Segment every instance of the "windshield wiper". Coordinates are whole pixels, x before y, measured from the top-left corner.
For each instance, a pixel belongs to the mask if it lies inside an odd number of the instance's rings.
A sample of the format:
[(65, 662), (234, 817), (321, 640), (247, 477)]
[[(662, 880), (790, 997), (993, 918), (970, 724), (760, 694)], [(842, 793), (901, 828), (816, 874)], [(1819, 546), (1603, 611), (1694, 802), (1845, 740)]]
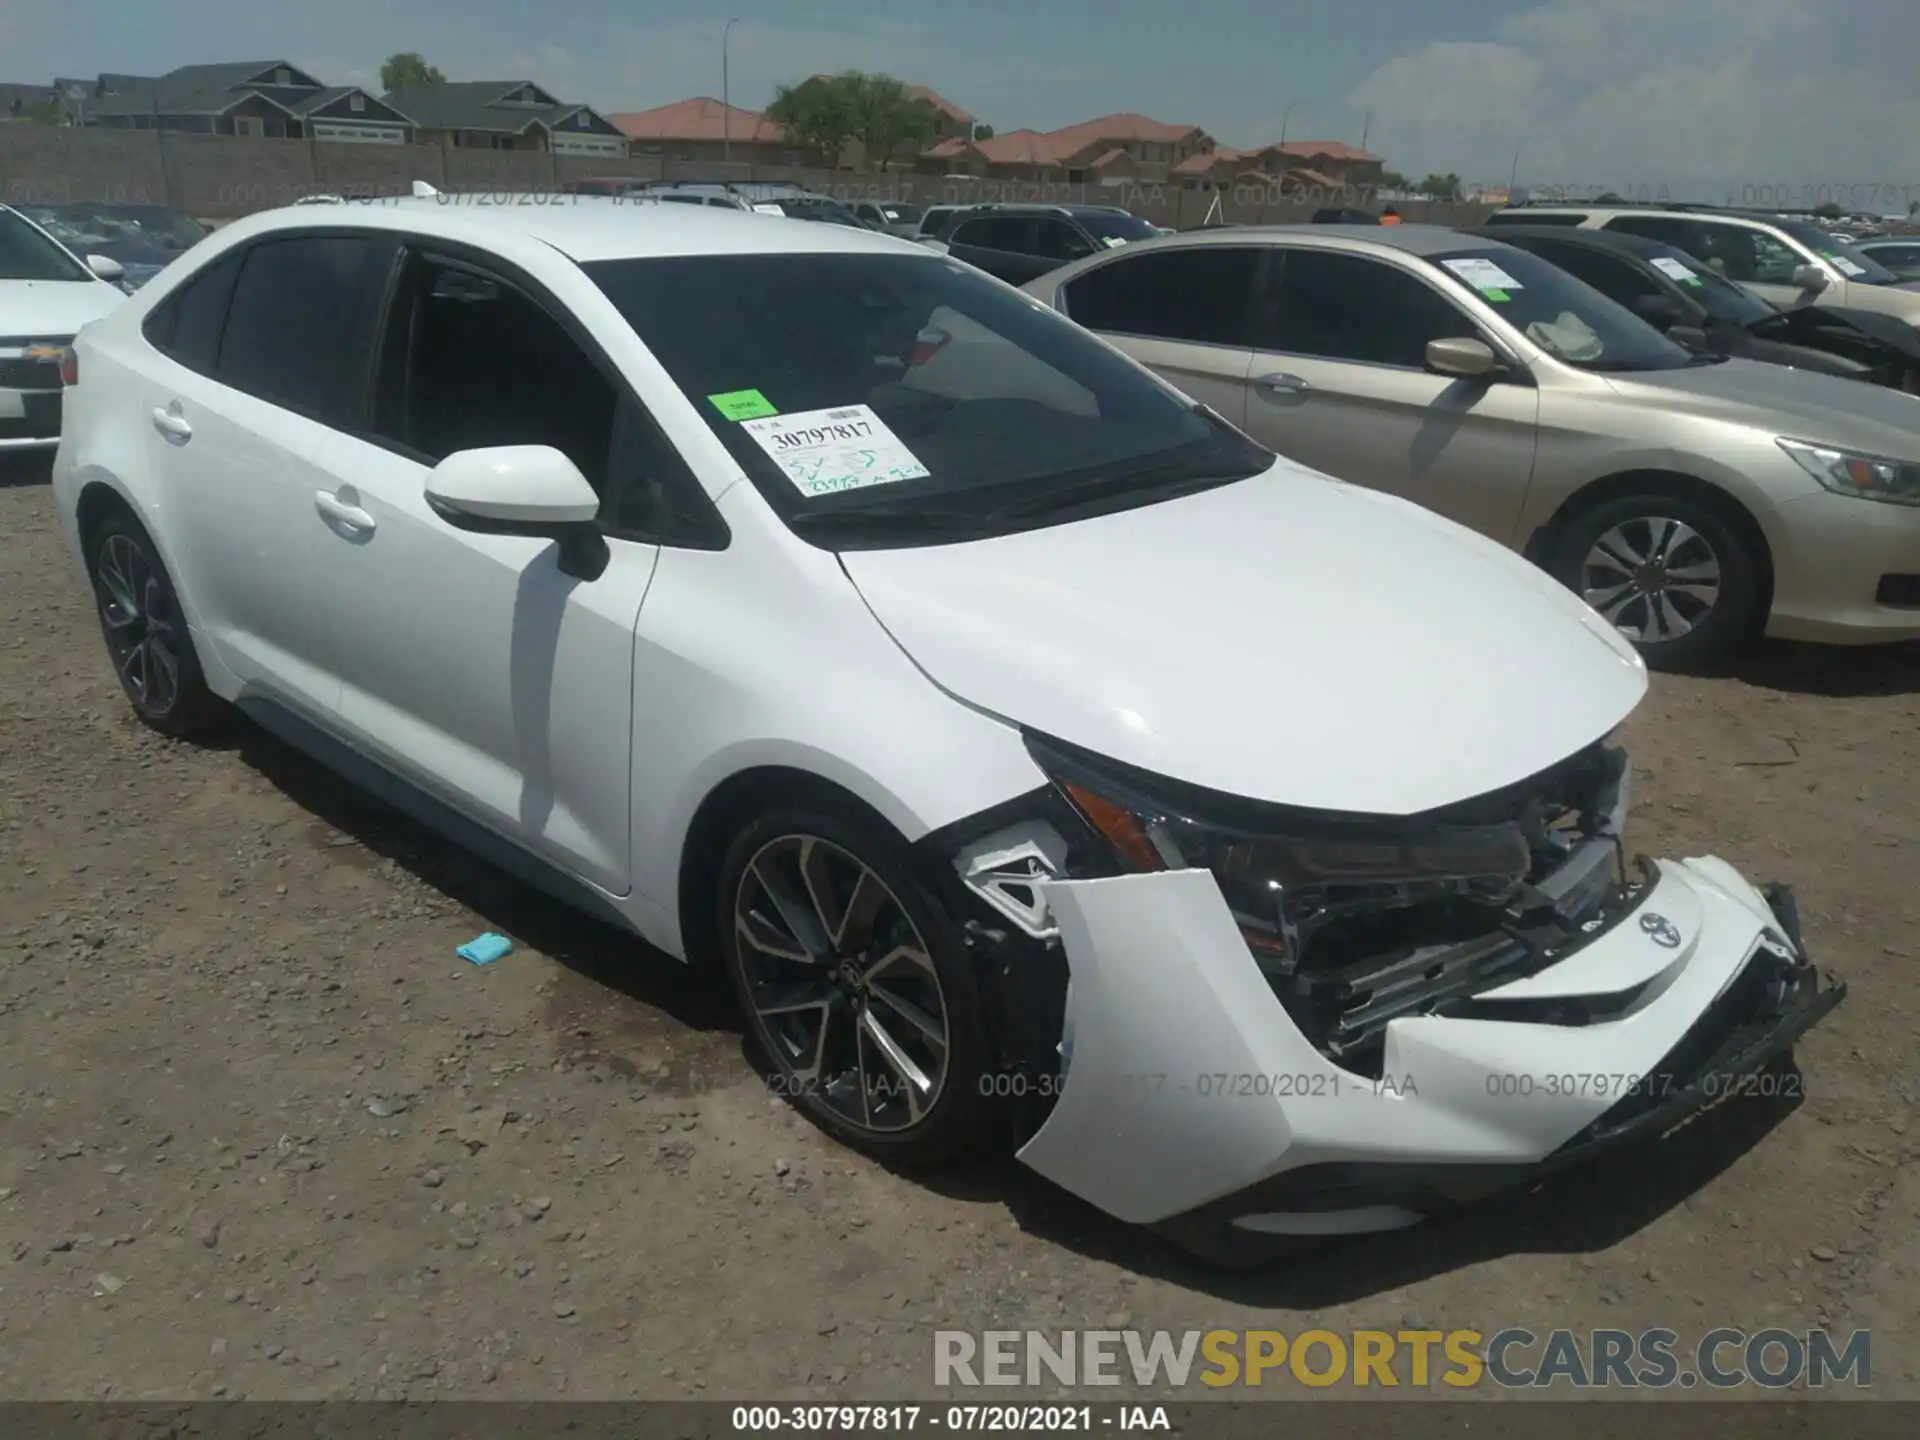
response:
[(1191, 463), (1178, 463), (1143, 469), (1104, 474), (1046, 490), (987, 512), (987, 521), (994, 525), (1070, 509), (1105, 499), (1151, 492), (1158, 499), (1164, 500), (1246, 478), (1260, 472), (1240, 466), (1197, 466)]
[(985, 515), (954, 510), (918, 508), (902, 505), (898, 507), (869, 507), (803, 511), (789, 517), (788, 524), (797, 533), (823, 535), (841, 534), (854, 535), (937, 533), (979, 533), (988, 521)]

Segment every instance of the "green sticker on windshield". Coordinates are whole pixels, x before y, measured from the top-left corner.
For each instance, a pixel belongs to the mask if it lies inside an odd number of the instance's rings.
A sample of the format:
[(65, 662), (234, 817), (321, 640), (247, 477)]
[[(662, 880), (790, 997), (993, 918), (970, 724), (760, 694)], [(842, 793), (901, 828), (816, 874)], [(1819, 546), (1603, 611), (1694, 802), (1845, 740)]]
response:
[(706, 398), (727, 418), (736, 422), (775, 416), (780, 412), (756, 388), (710, 395)]
[(1507, 302), (1510, 298), (1508, 292), (1502, 289), (1494, 288), (1487, 288), (1482, 290), (1483, 296), (1490, 301), (1497, 302)]

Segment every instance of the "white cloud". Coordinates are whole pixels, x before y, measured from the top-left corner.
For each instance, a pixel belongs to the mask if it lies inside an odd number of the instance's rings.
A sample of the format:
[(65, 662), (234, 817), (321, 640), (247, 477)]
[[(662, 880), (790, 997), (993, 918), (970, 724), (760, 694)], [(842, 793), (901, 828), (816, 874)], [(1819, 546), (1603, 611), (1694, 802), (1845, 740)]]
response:
[(1757, 200), (1760, 186), (1797, 193), (1850, 182), (1910, 184), (1920, 169), (1920, 102), (1910, 89), (1861, 85), (1855, 76), (1811, 64), (1808, 41), (1832, 13), (1814, 0), (1549, 0), (1498, 25), (1486, 41), (1437, 43), (1383, 64), (1354, 88), (1349, 100), (1372, 110), (1374, 146), (1405, 172), (1454, 171), (1470, 181), (1505, 184), (1519, 146), (1521, 183), (1683, 194), (1720, 201), (1724, 188)]

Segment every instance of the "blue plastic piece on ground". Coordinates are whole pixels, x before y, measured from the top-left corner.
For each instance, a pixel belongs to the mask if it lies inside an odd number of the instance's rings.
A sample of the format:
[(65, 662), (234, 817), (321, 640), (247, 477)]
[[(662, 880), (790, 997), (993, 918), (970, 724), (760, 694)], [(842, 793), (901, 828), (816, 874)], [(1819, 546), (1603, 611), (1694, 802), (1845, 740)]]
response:
[(505, 936), (489, 932), (481, 935), (459, 947), (456, 952), (458, 956), (477, 966), (485, 966), (502, 958), (511, 952), (512, 944)]

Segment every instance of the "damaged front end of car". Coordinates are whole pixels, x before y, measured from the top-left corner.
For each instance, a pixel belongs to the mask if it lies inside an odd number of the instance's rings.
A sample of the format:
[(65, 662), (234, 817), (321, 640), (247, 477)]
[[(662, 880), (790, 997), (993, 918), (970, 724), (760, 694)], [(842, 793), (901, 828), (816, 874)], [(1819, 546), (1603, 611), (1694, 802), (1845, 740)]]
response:
[(1037, 1105), (1019, 1155), (1032, 1168), (1120, 1219), (1156, 1226), (1192, 1250), (1231, 1261), (1244, 1241), (1391, 1229), (1683, 1120), (1783, 1052), (1845, 994), (1806, 960), (1790, 895), (1779, 886), (1762, 895), (1720, 860), (1629, 861), (1621, 840), (1630, 780), (1625, 752), (1599, 741), (1521, 784), (1411, 818), (1308, 812), (1201, 790), (1032, 735), (1028, 745), (1053, 785), (949, 849), (961, 881), (991, 917), (974, 928), (992, 971), (1038, 988), (1015, 999), (1034, 1026), (1003, 1049)]

